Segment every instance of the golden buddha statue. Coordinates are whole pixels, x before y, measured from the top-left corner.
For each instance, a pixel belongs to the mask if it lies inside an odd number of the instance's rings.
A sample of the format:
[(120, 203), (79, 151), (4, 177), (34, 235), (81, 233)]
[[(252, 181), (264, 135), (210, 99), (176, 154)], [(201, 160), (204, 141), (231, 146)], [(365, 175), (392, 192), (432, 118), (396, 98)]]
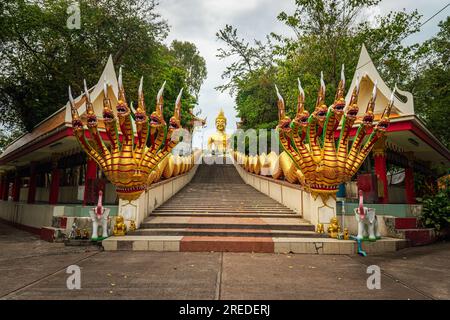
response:
[(208, 139), (208, 150), (215, 153), (223, 153), (221, 154), (227, 153), (228, 148), (229, 144), (229, 138), (225, 131), (227, 120), (224, 114), (222, 108), (217, 116), (215, 121), (216, 129), (216, 133), (211, 135)]
[(116, 236), (124, 236), (126, 235), (127, 227), (125, 223), (124, 222), (124, 218), (121, 216), (117, 216), (113, 231), (113, 235)]
[(340, 226), (337, 218), (336, 217), (332, 217), (330, 221), (330, 225), (327, 230), (330, 237), (333, 238), (338, 238), (338, 236), (340, 232)]

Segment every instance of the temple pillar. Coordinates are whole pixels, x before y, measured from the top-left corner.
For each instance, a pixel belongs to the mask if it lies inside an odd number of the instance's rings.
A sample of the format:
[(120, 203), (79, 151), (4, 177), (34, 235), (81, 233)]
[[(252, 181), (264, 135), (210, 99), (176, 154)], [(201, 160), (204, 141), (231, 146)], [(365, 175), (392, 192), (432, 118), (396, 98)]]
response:
[(51, 180), (49, 198), (49, 204), (57, 204), (58, 200), (59, 193), (60, 175), (60, 170), (58, 167), (57, 159), (56, 161), (54, 161), (52, 170), (51, 175)]
[(3, 199), (4, 187), (5, 184), (4, 183), (5, 178), (2, 174), (2, 176), (0, 176), (0, 200), (2, 200)]
[(20, 178), (18, 174), (19, 173), (16, 173), (13, 184), (12, 195), (12, 197), (14, 202), (18, 202), (20, 199)]
[(84, 206), (91, 200), (92, 203), (92, 199), (90, 199), (91, 196), (91, 191), (93, 190), (92, 185), (92, 181), (96, 179), (97, 177), (97, 165), (95, 161), (89, 158), (87, 161), (85, 176), (85, 185), (83, 201)]
[(28, 194), (27, 203), (29, 203), (30, 204), (35, 203), (36, 187), (36, 170), (37, 164), (36, 162), (32, 162), (31, 164), (30, 171), (30, 176)]
[(1, 195), (3, 201), (7, 201), (8, 200), (9, 188), (9, 180), (8, 176), (5, 176), (3, 182), (3, 191)]
[(414, 181), (413, 160), (413, 153), (409, 151), (406, 155), (408, 159), (408, 164), (406, 168), (405, 169), (405, 182), (406, 200), (408, 204), (412, 204), (416, 203), (415, 196)]
[(378, 185), (379, 191), (378, 189), (379, 201), (381, 203), (389, 203), (388, 190), (387, 169), (386, 160), (386, 156), (385, 147), (386, 137), (384, 136), (378, 140), (375, 144), (373, 148), (373, 153), (375, 165), (375, 172), (377, 177)]

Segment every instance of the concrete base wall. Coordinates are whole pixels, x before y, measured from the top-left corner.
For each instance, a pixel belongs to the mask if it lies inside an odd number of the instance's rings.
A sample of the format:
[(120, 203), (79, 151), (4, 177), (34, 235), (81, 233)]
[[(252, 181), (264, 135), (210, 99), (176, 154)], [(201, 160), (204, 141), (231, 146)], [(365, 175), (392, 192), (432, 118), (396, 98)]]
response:
[[(67, 227), (70, 231), (70, 227), (75, 220), (82, 221), (86, 220), (85, 224), (90, 225), (89, 211), (91, 206), (82, 207), (81, 205), (68, 205), (26, 204), (28, 188), (22, 188), (20, 197), (23, 202), (3, 201), (0, 200), (0, 218), (13, 224), (21, 225), (38, 229), (45, 227), (51, 227), (54, 223), (54, 217), (67, 217)], [(137, 200), (130, 203), (120, 200), (120, 206), (104, 206), (111, 209), (110, 215), (112, 223), (119, 212), (123, 216), (128, 208), (137, 209), (139, 213), (135, 219), (137, 226), (142, 222), (147, 215), (171, 197), (192, 180), (198, 166), (194, 166), (188, 173), (154, 184)], [(60, 198), (68, 200), (76, 196), (76, 189), (79, 187), (62, 187)], [(43, 188), (37, 188), (37, 195), (47, 197), (46, 201), (48, 201), (48, 192)]]
[(6, 201), (0, 201), (0, 218), (9, 222), (35, 228), (40, 228), (44, 226), (51, 226), (53, 216), (63, 215), (64, 210), (64, 206), (60, 206), (36, 204), (30, 204)]
[[(354, 215), (345, 215), (343, 220), (342, 215), (338, 214), (338, 217), (340, 225), (346, 228), (348, 228), (350, 234), (355, 234), (355, 236), (358, 232), (358, 225), (356, 219)], [(386, 224), (386, 219), (388, 218), (392, 218), (391, 216), (377, 215), (379, 231), (380, 231), (381, 236), (386, 237), (391, 237), (392, 235), (387, 225)]]

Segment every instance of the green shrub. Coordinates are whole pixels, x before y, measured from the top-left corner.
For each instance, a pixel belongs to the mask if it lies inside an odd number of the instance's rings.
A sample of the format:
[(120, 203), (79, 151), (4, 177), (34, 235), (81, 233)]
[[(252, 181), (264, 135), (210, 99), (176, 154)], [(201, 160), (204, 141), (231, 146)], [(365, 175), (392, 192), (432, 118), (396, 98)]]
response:
[(422, 223), (425, 227), (430, 227), (435, 228), (438, 232), (444, 229), (450, 225), (450, 187), (447, 185), (444, 189), (440, 190), (435, 194), (430, 196), (426, 196), (422, 201), (423, 207), (422, 213), (420, 219)]

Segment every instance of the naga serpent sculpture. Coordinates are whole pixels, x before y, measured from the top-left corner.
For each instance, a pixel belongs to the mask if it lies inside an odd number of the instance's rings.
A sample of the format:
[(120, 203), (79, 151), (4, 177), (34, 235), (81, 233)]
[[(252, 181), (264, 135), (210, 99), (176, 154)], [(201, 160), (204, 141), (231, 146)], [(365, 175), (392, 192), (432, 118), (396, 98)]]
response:
[[(375, 82), (373, 90), (364, 115), (353, 142), (349, 148), (349, 136), (358, 112), (359, 76), (356, 84), (346, 109), (344, 96), (345, 86), (345, 78), (342, 66), (341, 77), (333, 104), (329, 108), (325, 104), (325, 84), (321, 73), (321, 83), (316, 102), (315, 109), (311, 115), (305, 109), (305, 94), (299, 79), (298, 84), (299, 92), (296, 116), (292, 121), (285, 113), (285, 103), (276, 86), (278, 101), (278, 113), (279, 121), (277, 127), (280, 142), (286, 152), (292, 159), (305, 186), (316, 199), (319, 194), (325, 203), (330, 195), (335, 198), (339, 184), (350, 180), (352, 176), (356, 173), (373, 147), (376, 141), (384, 135), (389, 124), (389, 117), (393, 105), (394, 91), (377, 125), (373, 124), (374, 116), (373, 112), (376, 98), (377, 83)], [(335, 141), (334, 132), (341, 123), (340, 137)], [(364, 137), (369, 134), (368, 138), (364, 144)]]
[[(121, 68), (119, 72), (118, 85), (119, 89), (118, 102), (116, 106), (117, 118), (115, 117), (108, 94), (107, 86), (104, 82), (103, 118), (106, 132), (111, 147), (108, 149), (101, 136), (98, 129), (98, 123), (85, 81), (84, 85), (84, 94), (86, 103), (87, 125), (91, 140), (86, 139), (84, 128), (76, 107), (69, 86), (69, 99), (71, 106), (73, 132), (83, 150), (95, 161), (115, 188), (120, 199), (131, 201), (137, 199), (152, 182), (153, 178), (151, 174), (179, 142), (179, 135), (173, 133), (181, 127), (180, 121), (181, 113), (181, 90), (176, 100), (174, 113), (167, 126), (163, 116), (163, 93), (165, 81), (158, 93), (156, 101), (156, 110), (148, 117), (144, 101), (143, 84), (143, 78), (141, 78), (138, 94), (138, 105), (133, 115), (131, 109), (126, 102), (125, 93), (122, 82), (122, 73)], [(135, 121), (136, 131), (135, 135), (132, 124), (132, 115)], [(119, 128), (123, 139), (119, 138)]]

